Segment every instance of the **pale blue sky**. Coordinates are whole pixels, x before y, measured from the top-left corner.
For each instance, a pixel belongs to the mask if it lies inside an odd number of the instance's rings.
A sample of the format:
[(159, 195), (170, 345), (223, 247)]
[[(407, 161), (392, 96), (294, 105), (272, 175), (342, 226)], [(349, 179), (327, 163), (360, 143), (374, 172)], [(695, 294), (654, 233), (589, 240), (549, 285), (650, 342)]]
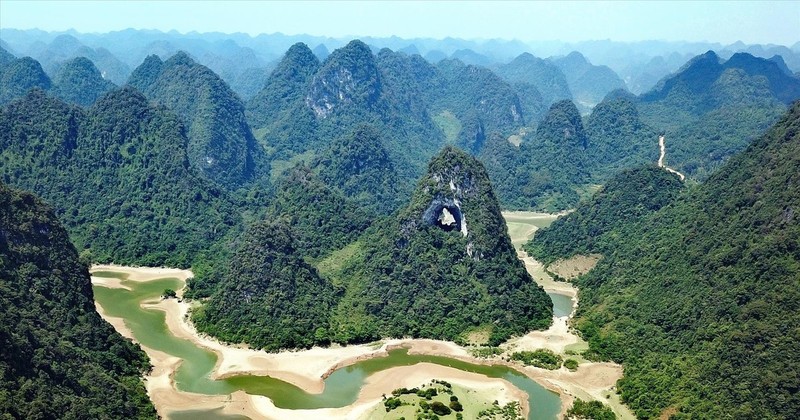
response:
[(429, 2), (413, 1), (338, 2), (328, 1), (263, 2), (251, 1), (214, 2), (170, 1), (32, 1), (0, 0), (0, 28), (59, 30), (75, 29), (81, 32), (106, 32), (128, 28), (208, 32), (225, 32), (307, 34), (336, 37), (365, 36), (386, 36), (443, 38), (449, 36), (470, 39), (489, 38), (518, 39), (523, 41), (550, 40), (574, 41), (608, 39), (619, 41), (662, 40), (710, 41), (726, 44), (741, 40), (747, 43), (771, 43), (791, 45), (800, 40), (800, 1), (629, 2), (615, 1), (589, 2), (548, 2), (526, 1), (498, 2), (468, 1)]

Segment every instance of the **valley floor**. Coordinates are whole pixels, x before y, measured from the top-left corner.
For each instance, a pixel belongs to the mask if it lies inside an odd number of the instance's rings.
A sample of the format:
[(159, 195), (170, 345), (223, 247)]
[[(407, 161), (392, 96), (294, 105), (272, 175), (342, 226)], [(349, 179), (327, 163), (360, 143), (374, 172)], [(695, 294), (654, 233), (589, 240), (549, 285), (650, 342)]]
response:
[[(211, 378), (216, 379), (242, 374), (266, 375), (291, 383), (311, 393), (322, 393), (324, 386), (323, 379), (336, 369), (370, 358), (386, 355), (389, 350), (399, 347), (409, 347), (409, 353), (444, 356), (478, 364), (485, 363), (509, 365), (547, 388), (559, 393), (562, 401), (562, 416), (571, 405), (574, 398), (601, 400), (610, 405), (620, 418), (633, 418), (632, 414), (617, 401), (613, 387), (622, 374), (621, 366), (609, 363), (594, 363), (583, 360), (575, 373), (563, 368), (553, 371), (510, 363), (497, 356), (488, 360), (475, 358), (464, 348), (450, 342), (415, 339), (393, 339), (371, 344), (270, 353), (224, 344), (198, 333), (189, 321), (190, 303), (175, 298), (142, 303), (143, 307), (165, 311), (168, 332), (197, 346), (212, 350), (219, 356)], [(385, 395), (399, 387), (413, 387), (434, 379), (444, 380), (480, 392), (483, 397), (501, 402), (521, 401), (525, 417), (528, 409), (526, 394), (507, 381), (429, 363), (390, 368), (370, 375), (354, 403), (346, 407), (308, 410), (287, 410), (278, 408), (266, 397), (249, 395), (240, 390), (230, 395), (205, 395), (181, 391), (176, 388), (173, 377), (182, 359), (142, 346), (152, 361), (153, 369), (146, 379), (148, 392), (161, 416), (169, 418), (170, 413), (189, 410), (212, 410), (229, 415), (242, 415), (252, 418), (333, 418), (360, 419), (374, 416)], [(502, 347), (506, 352), (547, 348), (564, 355), (567, 350), (580, 350), (586, 346), (568, 327), (568, 317), (556, 317), (552, 326), (546, 331), (535, 331), (505, 343)], [(148, 281), (166, 277), (177, 278), (183, 282), (193, 274), (189, 271), (158, 268), (141, 268), (104, 265), (93, 267), (92, 271), (113, 271), (127, 274), (131, 281)], [(504, 212), (515, 246), (525, 241), (520, 235), (529, 238), (548, 216), (553, 220), (555, 215)], [(534, 279), (544, 287), (547, 292), (568, 295), (576, 302), (577, 291), (569, 283), (557, 282), (548, 276), (540, 264), (520, 251), (520, 255)], [(122, 318), (108, 317), (98, 304), (99, 313), (127, 338), (134, 337)], [(93, 276), (93, 284), (113, 288), (125, 287), (120, 280)]]

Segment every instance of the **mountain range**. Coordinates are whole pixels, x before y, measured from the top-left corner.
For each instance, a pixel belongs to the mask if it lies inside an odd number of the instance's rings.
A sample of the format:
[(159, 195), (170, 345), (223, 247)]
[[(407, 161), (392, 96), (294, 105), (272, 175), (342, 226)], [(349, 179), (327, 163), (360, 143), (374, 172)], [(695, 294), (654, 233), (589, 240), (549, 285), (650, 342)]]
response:
[[(627, 81), (592, 55), (567, 50), (544, 60), (526, 52), (524, 44), (487, 42), (496, 52), (459, 40), (382, 40), (395, 48), (378, 48), (374, 39), (326, 45), (328, 39), (210, 34), (201, 39), (136, 31), (90, 36), (4, 30), (0, 62), (0, 178), (0, 198), (9, 201), (0, 237), (3, 265), (4, 317), (15, 320), (23, 293), (34, 293), (32, 311), (84, 311), (67, 318), (65, 347), (123, 354), (114, 360), (117, 375), (98, 382), (129, 391), (126, 397), (88, 395), (95, 356), (77, 349), (73, 361), (87, 362), (87, 374), (64, 393), (97, 407), (97, 417), (151, 416), (137, 378), (146, 369), (140, 351), (102, 326), (82, 343), (70, 334), (96, 324), (84, 262), (191, 267), (195, 275), (185, 296), (201, 303), (192, 316), (198, 329), (221, 339), (271, 350), (412, 336), (490, 346), (552, 323), (552, 302), (526, 271), (511, 243), (499, 209), (576, 210), (540, 232), (526, 249), (546, 264), (578, 254), (602, 254), (596, 268), (577, 279), (581, 305), (574, 325), (591, 346), (585, 357), (623, 362), (627, 370), (618, 385), (622, 400), (644, 419), (668, 414), (690, 417), (786, 418), (797, 411), (797, 275), (798, 135), (800, 80), (792, 71), (794, 48), (785, 58), (709, 52), (693, 57), (639, 96), (625, 90)], [(25, 372), (2, 369), (5, 390), (27, 377), (43, 388), (42, 365), (35, 357), (28, 365), (0, 358), (0, 364), (27, 366)], [(4, 357), (43, 346), (1, 333)], [(107, 54), (120, 54), (128, 46), (123, 63), (133, 70), (121, 81), (107, 72)], [(18, 416), (54, 416), (35, 399), (24, 395)], [(33, 274), (64, 294), (40, 297), (24, 280)], [(664, 136), (667, 165), (687, 175), (688, 183), (654, 165)], [(692, 45), (648, 67), (655, 74), (669, 70)], [(252, 83), (247, 97), (234, 90), (232, 80), (247, 74)], [(69, 396), (53, 407), (68, 414), (76, 405)], [(32, 196), (11, 188), (29, 190), (53, 205), (52, 212)], [(43, 61), (15, 55), (19, 50), (36, 52)], [(274, 70), (269, 72), (264, 51), (271, 51)], [(110, 39), (121, 41), (112, 49), (103, 46)]]

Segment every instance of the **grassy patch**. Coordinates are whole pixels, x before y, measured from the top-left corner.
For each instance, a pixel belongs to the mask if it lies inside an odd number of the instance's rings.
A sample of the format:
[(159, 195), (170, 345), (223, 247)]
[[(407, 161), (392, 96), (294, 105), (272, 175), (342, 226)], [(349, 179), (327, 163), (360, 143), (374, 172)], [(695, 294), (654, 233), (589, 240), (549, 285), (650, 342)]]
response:
[(441, 129), (445, 136), (446, 143), (451, 144), (455, 143), (462, 128), (462, 125), (456, 116), (450, 110), (445, 110), (433, 116), (432, 119), (439, 129)]
[(378, 406), (365, 417), (371, 419), (429, 419), (437, 417), (441, 419), (521, 419), (521, 410), (518, 402), (514, 402), (501, 406), (495, 401), (493, 392), (480, 391), (441, 381), (433, 381), (411, 389), (400, 388), (385, 396), (382, 404)]
[(300, 163), (310, 164), (316, 156), (316, 151), (312, 150), (294, 156), (287, 160), (275, 160), (270, 163), (271, 166), (270, 171), (270, 181), (274, 183), (281, 177), (284, 172)]
[(341, 284), (342, 280), (337, 276), (343, 269), (346, 263), (362, 252), (363, 248), (361, 241), (356, 241), (341, 249), (333, 252), (316, 264), (316, 267), (319, 273), (322, 277), (330, 279), (335, 284)]

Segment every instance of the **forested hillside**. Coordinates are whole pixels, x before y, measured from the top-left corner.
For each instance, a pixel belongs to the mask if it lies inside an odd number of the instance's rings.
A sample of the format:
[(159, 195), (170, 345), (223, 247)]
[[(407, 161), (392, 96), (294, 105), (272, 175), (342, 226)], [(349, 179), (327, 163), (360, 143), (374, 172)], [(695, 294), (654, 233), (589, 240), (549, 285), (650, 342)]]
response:
[[(545, 260), (588, 250), (603, 254), (603, 258), (589, 274), (577, 279), (581, 303), (575, 324), (589, 344), (591, 356), (623, 362), (626, 376), (617, 384), (622, 398), (641, 418), (657, 418), (665, 413), (682, 418), (794, 418), (799, 411), (800, 332), (800, 226), (797, 215), (800, 197), (800, 104), (794, 104), (775, 126), (724, 165), (703, 184), (690, 189), (671, 202), (668, 197), (642, 200), (641, 194), (613, 195), (614, 186), (599, 194), (594, 205), (584, 205), (566, 219), (539, 233), (529, 249)], [(667, 203), (653, 213), (641, 205), (648, 203)], [(599, 228), (590, 241), (581, 233), (594, 226)], [(616, 220), (624, 213), (636, 216), (624, 225)]]
[(617, 240), (619, 232), (629, 225), (639, 225), (648, 216), (677, 199), (683, 186), (677, 176), (654, 166), (649, 166), (622, 171), (610, 180), (588, 200), (582, 201), (573, 212), (554, 221), (550, 228), (537, 232), (535, 240), (525, 245), (526, 252), (548, 265), (558, 259), (603, 252), (613, 246), (613, 242)]
[(537, 209), (551, 211), (569, 208), (577, 204), (580, 197), (579, 188), (590, 181), (588, 169), (590, 158), (587, 154), (589, 144), (580, 115), (576, 107), (571, 101), (563, 100), (552, 105), (544, 119), (539, 123), (537, 130), (517, 147), (503, 138), (496, 136), (489, 141), (487, 147), (478, 155), (484, 162), (497, 188), (498, 194), (505, 206), (516, 209)]
[(231, 343), (246, 343), (251, 346), (271, 351), (287, 348), (309, 348), (314, 344), (323, 345), (329, 343), (328, 320), (336, 299), (333, 286), (318, 275), (316, 269), (304, 261), (296, 248), (291, 230), (282, 224), (260, 223), (252, 227), (241, 237), (236, 240), (236, 248), (224, 271), (217, 290), (201, 309), (194, 311), (192, 318), (199, 330)]
[(800, 78), (785, 74), (775, 62), (755, 57), (745, 53), (736, 54), (726, 61), (711, 51), (692, 59), (675, 74), (664, 79), (651, 91), (640, 96), (638, 106), (643, 122), (665, 134), (670, 151), (667, 164), (692, 177), (705, 178), (731, 155), (742, 150), (776, 121), (792, 101), (800, 98)]
[(90, 60), (84, 57), (78, 57), (64, 63), (60, 68), (54, 79), (55, 88), (54, 93), (66, 102), (84, 106), (90, 106), (103, 94), (115, 88), (115, 84), (103, 78), (100, 72)]
[(534, 329), (546, 328), (551, 321), (552, 310), (549, 298), (532, 280), (516, 256), (485, 170), (477, 160), (452, 147), (447, 147), (429, 162), (428, 172), (420, 181), (408, 205), (369, 231), (360, 241), (359, 248), (334, 276), (347, 290), (332, 322), (334, 340), (366, 340), (386, 336), (408, 336), (467, 341), (471, 332), (482, 331), (494, 345), (510, 337)]
[(150, 99), (178, 114), (184, 121), (189, 141), (187, 151), (190, 164), (214, 181), (233, 190), (269, 172), (262, 148), (258, 146), (245, 117), (244, 105), (238, 97), (222, 79), (208, 68), (197, 63), (185, 52), (179, 52), (164, 62), (156, 56), (150, 56), (131, 74), (128, 83)]
[[(595, 106), (592, 112), (586, 119), (586, 134), (589, 139), (589, 143), (586, 151), (588, 167), (595, 181), (604, 182), (610, 177), (622, 170), (655, 163), (659, 159), (658, 133), (655, 129), (645, 124), (642, 120), (636, 104), (636, 97), (627, 92), (619, 90), (608, 94), (602, 102)], [(671, 137), (669, 150), (671, 159), (673, 146)]]
[(73, 107), (36, 90), (0, 110), (0, 172), (3, 182), (34, 191), (53, 203), (81, 253), (92, 261), (188, 267), (200, 253), (208, 250), (231, 229), (242, 224), (240, 211), (226, 193), (194, 170), (189, 163), (186, 151), (188, 142), (182, 124), (172, 113), (148, 105), (147, 99), (131, 87), (106, 94), (86, 111)]
[[(38, 88), (46, 90), (51, 88), (52, 83), (38, 62), (28, 57), (12, 59), (0, 67), (0, 105), (5, 104), (15, 99), (24, 96), (31, 88)], [(6, 56), (5, 60), (10, 59)]]
[(149, 400), (141, 377), (150, 367), (146, 356), (138, 346), (125, 339), (96, 312), (88, 269), (78, 258), (78, 254), (50, 208), (31, 194), (12, 189), (0, 182), (0, 304), (0, 413), (9, 418), (119, 418), (156, 419), (156, 411)]

